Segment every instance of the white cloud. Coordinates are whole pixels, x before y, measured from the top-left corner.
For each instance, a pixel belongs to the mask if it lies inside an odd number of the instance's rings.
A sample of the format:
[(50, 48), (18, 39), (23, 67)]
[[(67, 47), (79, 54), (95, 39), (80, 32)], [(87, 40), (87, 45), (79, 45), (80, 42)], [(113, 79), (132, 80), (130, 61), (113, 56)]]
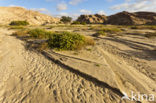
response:
[(25, 8), (25, 7), (17, 5), (12, 4), (8, 6), (11, 7), (20, 7)]
[(107, 15), (106, 14), (103, 10), (100, 10), (100, 12), (99, 10), (97, 14), (103, 15)]
[(57, 5), (57, 11), (67, 10), (65, 9), (67, 9), (67, 5), (65, 3), (61, 3)]
[(85, 0), (71, 0), (69, 3), (69, 4), (74, 5), (76, 5)]
[(125, 0), (125, 2), (121, 4), (117, 5), (111, 7), (112, 10), (123, 10), (132, 12), (139, 11), (152, 11), (156, 12), (156, 0), (134, 0), (133, 2), (130, 0)]
[(81, 9), (80, 12), (80, 13), (85, 14), (91, 14), (93, 12), (85, 9)]

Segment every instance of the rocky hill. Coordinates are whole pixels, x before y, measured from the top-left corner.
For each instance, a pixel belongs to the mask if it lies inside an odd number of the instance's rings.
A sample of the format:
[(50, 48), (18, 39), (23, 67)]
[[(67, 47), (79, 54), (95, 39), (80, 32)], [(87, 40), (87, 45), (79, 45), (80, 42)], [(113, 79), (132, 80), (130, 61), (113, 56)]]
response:
[(107, 24), (122, 25), (137, 25), (148, 24), (152, 24), (156, 25), (156, 13), (150, 12), (138, 12), (130, 13), (128, 12), (125, 11), (118, 13), (114, 15), (109, 16), (107, 22)]
[(0, 16), (1, 14), (0, 20), (0, 24), (9, 24), (11, 21), (16, 20), (25, 20), (29, 22), (30, 24), (35, 25), (39, 25), (47, 23), (56, 23), (60, 21), (58, 18), (55, 18), (41, 13), (37, 11), (29, 10), (26, 9), (21, 7), (0, 7)]
[(96, 15), (82, 15), (79, 17), (78, 17), (77, 21), (81, 22), (85, 22), (89, 24), (93, 24), (104, 23), (107, 19), (108, 18), (104, 15), (94, 14)]
[(89, 23), (93, 24), (97, 23), (96, 24), (104, 23), (105, 24), (120, 25), (140, 25), (145, 24), (156, 25), (156, 13), (152, 12), (136, 12), (132, 13), (124, 11), (110, 16), (98, 15), (100, 14), (92, 15), (82, 15), (79, 17), (78, 17), (77, 21)]

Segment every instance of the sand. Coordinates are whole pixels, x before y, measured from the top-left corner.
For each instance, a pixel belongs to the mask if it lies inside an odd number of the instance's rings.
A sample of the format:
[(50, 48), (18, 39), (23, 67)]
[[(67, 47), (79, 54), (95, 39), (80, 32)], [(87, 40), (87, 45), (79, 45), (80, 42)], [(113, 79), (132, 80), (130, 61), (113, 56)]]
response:
[(42, 55), (25, 49), (24, 45), (26, 44), (22, 41), (10, 35), (13, 32), (6, 29), (1, 28), (0, 31), (0, 103), (56, 103), (54, 102), (63, 103), (61, 102), (68, 103), (85, 103), (83, 102), (91, 103), (118, 103), (120, 100), (120, 96), (108, 88), (104, 86), (100, 86), (94, 82), (89, 79), (84, 78), (65, 69), (59, 66), (51, 61), (47, 59)]
[[(26, 48), (26, 42), (22, 41), (15, 37), (11, 36), (13, 31), (3, 28), (1, 28), (0, 31), (0, 103), (65, 103), (117, 103), (121, 102), (121, 95), (120, 93), (127, 93), (129, 97), (132, 91), (136, 92), (134, 93), (152, 94), (156, 95), (156, 61), (155, 52), (156, 44), (155, 39), (149, 39), (144, 37), (143, 34), (137, 35), (133, 33), (140, 32), (142, 30), (136, 31), (130, 30), (128, 35), (125, 31), (125, 33), (111, 37), (96, 37), (96, 45), (93, 47), (88, 47), (92, 50), (83, 50), (76, 52), (57, 52), (67, 56), (67, 60), (62, 59), (64, 64), (88, 75), (81, 75), (80, 73), (74, 72), (60, 64), (52, 61), (42, 54), (38, 52)], [(100, 65), (96, 67), (96, 72), (94, 69), (95, 67), (91, 68), (92, 63), (99, 63)], [(104, 83), (102, 84), (89, 77), (94, 77)], [(128, 103), (131, 101), (122, 101), (122, 103)], [(56, 55), (52, 57), (60, 58)], [(90, 60), (89, 64), (85, 63)], [(117, 88), (120, 91), (116, 91)], [(143, 103), (147, 103), (144, 100)], [(146, 32), (145, 30), (142, 32)]]

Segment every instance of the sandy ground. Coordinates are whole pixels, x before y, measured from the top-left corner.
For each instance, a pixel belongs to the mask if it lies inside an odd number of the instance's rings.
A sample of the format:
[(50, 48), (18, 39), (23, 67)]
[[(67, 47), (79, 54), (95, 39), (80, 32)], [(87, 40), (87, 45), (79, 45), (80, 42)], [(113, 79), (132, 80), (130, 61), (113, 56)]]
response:
[[(134, 93), (148, 94), (152, 94), (156, 95), (156, 65), (155, 67), (156, 61), (156, 38), (147, 38), (143, 35), (147, 32), (154, 32), (154, 30), (137, 30), (127, 29), (127, 30), (119, 35), (115, 35), (110, 37), (96, 37), (96, 45), (93, 47), (86, 48), (86, 50), (82, 50), (77, 52), (73, 51), (73, 52), (64, 51), (58, 52), (58, 53), (72, 57), (76, 57), (79, 59), (90, 61), (92, 61), (100, 64), (97, 70), (93, 65), (93, 69), (92, 70), (88, 63), (87, 65), (89, 66), (81, 66), (77, 65), (71, 66), (74, 64), (70, 62), (75, 60), (69, 60), (65, 63), (70, 66), (74, 67), (80, 71), (98, 79), (106, 83), (112, 87), (118, 88), (122, 93), (124, 92), (128, 94), (131, 98), (131, 91), (136, 92)], [(102, 67), (106, 69), (109, 69), (109, 72), (113, 72), (114, 73), (103, 72), (105, 73), (99, 72), (101, 73), (95, 72), (97, 71), (103, 69), (99, 67)], [(84, 62), (80, 61), (80, 62), (76, 64), (86, 64), (85, 61)], [(107, 65), (108, 66), (103, 66), (103, 65)], [(143, 103), (147, 102), (143, 101)], [(87, 72), (85, 71), (88, 70)]]
[(128, 91), (134, 91), (147, 94), (151, 94), (151, 93), (156, 95), (156, 65), (155, 67), (156, 61), (156, 50), (155, 52), (156, 46), (156, 38), (148, 38), (144, 37), (144, 33), (146, 32), (150, 32), (150, 30), (129, 30), (131, 31), (126, 31), (126, 32), (118, 36), (119, 35), (112, 37), (100, 37), (98, 38), (98, 42), (99, 50), (101, 49), (103, 53), (103, 56), (107, 61), (110, 65), (112, 69), (115, 73), (117, 75), (119, 86), (120, 89), (126, 91), (128, 94)]
[(6, 29), (1, 28), (0, 31), (0, 103), (53, 103), (57, 102), (60, 103), (64, 102), (65, 103), (86, 103), (84, 102), (91, 103), (119, 103), (120, 100), (120, 96), (115, 93), (108, 88), (104, 86), (100, 86), (94, 82), (89, 79), (86, 79), (63, 68), (48, 60), (43, 56), (34, 52), (26, 50), (24, 46), (25, 43), (23, 41), (19, 40), (14, 37), (10, 36), (11, 32)]
[[(108, 66), (107, 70), (110, 69), (109, 73), (95, 74), (93, 66), (93, 71), (89, 71), (91, 75), (96, 78), (102, 78), (103, 82), (108, 85), (101, 85), (96, 81), (92, 79), (75, 72), (69, 70), (65, 67), (55, 63), (49, 60), (44, 56), (39, 53), (28, 50), (25, 45), (25, 42), (18, 39), (10, 35), (13, 31), (2, 28), (0, 30), (0, 103), (56, 103), (54, 102), (62, 103), (60, 102), (67, 103), (119, 103), (121, 99), (121, 95), (112, 87), (114, 87), (120, 90), (121, 93), (126, 92), (130, 97), (133, 90), (135, 93), (152, 94), (156, 95), (156, 56), (155, 52), (156, 46), (156, 42), (154, 38), (151, 39), (144, 37), (144, 33), (150, 30), (131, 30), (112, 37), (96, 37), (96, 45), (93, 47), (88, 47), (84, 50), (67, 52), (68, 51), (58, 52), (59, 53), (71, 57), (80, 58), (80, 60), (68, 59), (66, 63), (70, 66), (81, 68), (83, 73), (83, 68), (82, 64), (89, 65), (84, 61), (90, 61), (95, 62), (101, 64), (95, 68), (101, 68), (102, 64)], [(113, 82), (117, 84), (117, 86), (112, 86)], [(110, 76), (112, 72), (115, 78)], [(88, 69), (85, 65), (84, 71)], [(91, 35), (89, 31), (86, 35)], [(77, 61), (75, 65), (73, 61)], [(147, 103), (144, 100), (143, 103)], [(121, 102), (124, 103), (125, 101)], [(125, 102), (128, 103), (129, 101)]]

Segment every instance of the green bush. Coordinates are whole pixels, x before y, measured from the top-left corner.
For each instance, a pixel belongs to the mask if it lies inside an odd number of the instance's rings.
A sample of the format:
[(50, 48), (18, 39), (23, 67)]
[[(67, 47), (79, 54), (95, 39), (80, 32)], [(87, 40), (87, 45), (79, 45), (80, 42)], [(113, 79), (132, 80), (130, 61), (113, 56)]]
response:
[(75, 21), (71, 24), (80, 24), (80, 22), (79, 21)]
[(11, 25), (15, 25), (18, 26), (22, 25), (25, 26), (30, 24), (26, 21), (13, 21), (9, 24)]
[(26, 30), (19, 30), (21, 31), (17, 31), (12, 34), (13, 35), (19, 37), (23, 37), (28, 36), (28, 31)]
[(24, 29), (24, 27), (22, 26), (11, 26), (10, 29)]
[(65, 23), (70, 23), (72, 20), (72, 18), (68, 16), (62, 16), (60, 21), (64, 22)]
[(101, 36), (107, 36), (107, 33), (103, 31), (99, 31), (97, 32), (97, 36), (103, 35)]
[(85, 46), (88, 45), (93, 45), (94, 43), (95, 42), (91, 39), (88, 39), (88, 38), (82, 35), (76, 33), (64, 32), (62, 33), (54, 33), (52, 36), (51, 34), (48, 41), (48, 45), (52, 48), (55, 48), (59, 50), (73, 50), (80, 49)]
[(118, 28), (103, 28), (101, 31), (109, 33), (115, 33), (120, 32), (122, 31)]
[(33, 29), (28, 31), (28, 33), (30, 36), (31, 37), (36, 38), (45, 39), (49, 37), (50, 34), (51, 36), (52, 32), (44, 30), (45, 29), (40, 29), (36, 28), (38, 29)]
[(140, 28), (136, 26), (132, 26), (131, 29), (138, 29)]
[(82, 25), (86, 25), (88, 23), (84, 22), (81, 22)]

